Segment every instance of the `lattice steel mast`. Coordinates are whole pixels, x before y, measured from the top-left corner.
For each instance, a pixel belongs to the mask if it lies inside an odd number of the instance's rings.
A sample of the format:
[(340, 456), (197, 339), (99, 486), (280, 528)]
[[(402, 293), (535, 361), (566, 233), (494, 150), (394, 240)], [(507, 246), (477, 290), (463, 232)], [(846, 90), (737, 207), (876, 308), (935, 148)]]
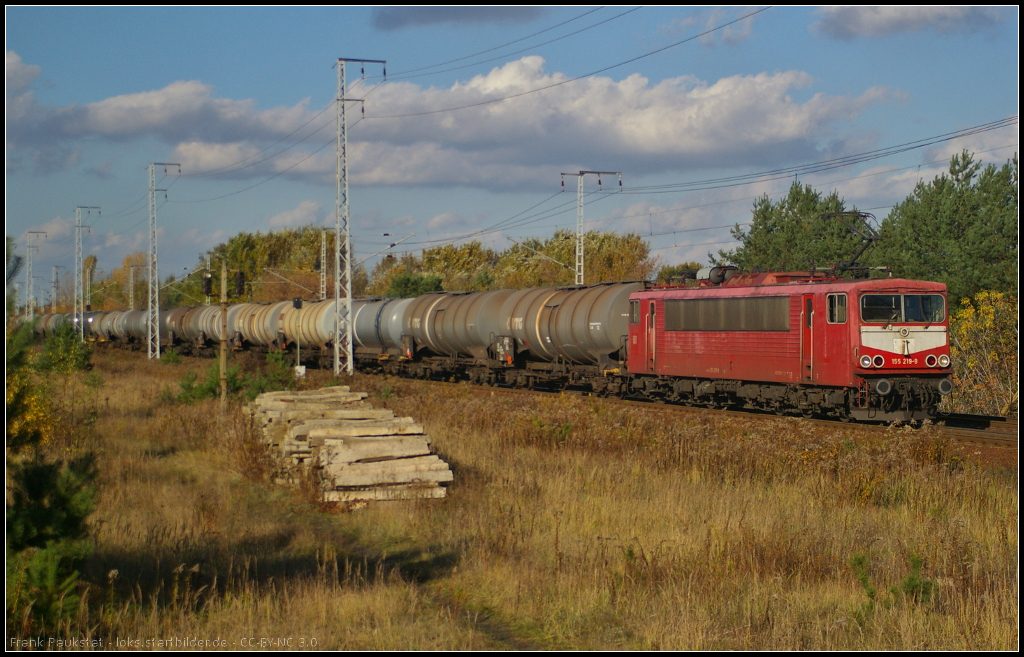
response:
[(346, 108), (347, 102), (364, 102), (360, 99), (349, 99), (345, 97), (346, 87), (346, 62), (378, 63), (385, 67), (384, 74), (386, 79), (386, 61), (339, 58), (337, 62), (337, 164), (336, 181), (337, 185), (335, 239), (335, 307), (336, 321), (334, 345), (334, 372), (336, 376), (340, 375), (342, 367), (341, 362), (344, 358), (346, 372), (351, 375), (354, 371), (352, 311), (352, 263), (353, 253), (351, 239), (349, 207), (349, 194), (347, 172), (347, 123)]
[(27, 279), (26, 286), (26, 313), (29, 323), (34, 319), (35, 306), (33, 272), (33, 252), (39, 247), (34, 243), (37, 235), (42, 235), (46, 237), (47, 233), (43, 231), (28, 231), (27, 236), (27, 268), (26, 275)]
[(52, 315), (56, 313), (58, 295), (59, 279), (59, 275), (58, 270), (63, 267), (59, 265), (53, 265), (52, 286), (51, 311)]
[(82, 225), (82, 210), (86, 211), (90, 214), (93, 209), (99, 214), (102, 208), (95, 206), (76, 206), (76, 212), (75, 259), (74, 320), (80, 340), (84, 342), (84, 323), (85, 299), (83, 274), (84, 266), (82, 240), (82, 229), (90, 227)]
[(160, 358), (159, 288), (157, 236), (156, 217), (156, 193), (168, 191), (164, 189), (156, 189), (155, 166), (161, 166), (165, 167), (172, 166), (179, 167), (180, 176), (180, 163), (149, 163), (149, 238), (148, 277), (148, 312), (147, 325), (148, 329), (147, 352), (149, 358)]
[(327, 229), (322, 229), (321, 235), (320, 254), (320, 300), (326, 300), (327, 296), (327, 262), (326, 257), (327, 233)]
[(601, 175), (617, 175), (620, 192), (622, 187), (622, 173), (605, 171), (581, 171), (577, 173), (562, 173), (562, 186), (564, 190), (564, 176), (577, 176), (578, 181), (577, 188), (577, 215), (576, 238), (575, 269), (575, 285), (584, 285), (584, 232), (583, 185), (584, 175), (598, 175), (599, 188), (601, 184)]

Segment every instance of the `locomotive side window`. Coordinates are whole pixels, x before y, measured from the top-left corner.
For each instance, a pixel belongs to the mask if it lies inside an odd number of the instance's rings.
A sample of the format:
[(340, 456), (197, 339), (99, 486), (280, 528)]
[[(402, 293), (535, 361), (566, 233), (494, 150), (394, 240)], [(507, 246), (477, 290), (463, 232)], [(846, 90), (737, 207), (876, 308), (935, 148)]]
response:
[(939, 323), (945, 319), (945, 304), (941, 295), (863, 295), (861, 299), (861, 311), (863, 322), (906, 322)]
[(630, 307), (629, 324), (635, 324), (639, 323), (639, 300), (630, 300)]
[(789, 296), (766, 297), (701, 299), (673, 299), (665, 300), (664, 314), (665, 330), (686, 331), (790, 331)]
[(844, 324), (847, 320), (847, 294), (830, 294), (827, 298), (827, 321), (831, 324)]

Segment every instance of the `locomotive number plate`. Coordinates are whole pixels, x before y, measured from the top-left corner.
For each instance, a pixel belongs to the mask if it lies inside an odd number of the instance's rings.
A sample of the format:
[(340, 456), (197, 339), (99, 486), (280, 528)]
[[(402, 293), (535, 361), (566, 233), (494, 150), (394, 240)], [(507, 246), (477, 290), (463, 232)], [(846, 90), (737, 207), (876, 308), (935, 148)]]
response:
[(890, 359), (892, 365), (918, 365), (919, 361), (917, 358), (901, 358), (898, 357)]

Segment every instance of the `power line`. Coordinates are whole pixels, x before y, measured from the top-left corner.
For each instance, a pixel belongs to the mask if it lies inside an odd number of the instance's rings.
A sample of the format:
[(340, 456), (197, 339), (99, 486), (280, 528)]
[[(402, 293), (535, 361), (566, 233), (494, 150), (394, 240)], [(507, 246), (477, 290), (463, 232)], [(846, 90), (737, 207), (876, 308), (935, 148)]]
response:
[[(542, 212), (515, 220), (522, 215), (553, 199), (557, 193), (549, 197), (519, 213), (501, 221), (487, 228), (459, 235), (410, 243), (410, 245), (420, 245), (459, 241), (504, 230), (519, 228), (561, 215), (571, 211), (572, 201), (560, 204)], [(587, 223), (598, 223), (608, 221), (617, 221), (621, 219), (642, 217), (657, 214), (673, 212), (678, 212), (705, 207), (752, 200), (759, 198), (763, 195), (719, 201), (680, 208), (624, 216), (611, 219), (592, 219)], [(914, 165), (905, 167), (851, 177), (821, 184), (831, 184), (891, 173), (902, 170), (914, 168), (921, 165)], [(683, 232), (729, 228), (735, 224), (714, 227), (678, 230), (665, 233), (650, 234), (651, 237)], [(950, 160), (949, 158), (923, 163), (927, 165)], [(604, 197), (597, 199), (598, 203), (610, 194), (605, 193)], [(690, 189), (682, 191), (702, 191), (699, 189)], [(598, 194), (602, 192), (591, 192), (587, 195)], [(1009, 147), (1004, 146), (987, 152)], [(716, 189), (716, 187), (710, 187), (706, 189)], [(567, 208), (559, 211), (559, 208)], [(784, 193), (780, 191), (775, 194)], [(738, 225), (747, 225), (743, 223)]]
[[(679, 212), (713, 206), (755, 200), (767, 194), (758, 195), (699, 204), (685, 207), (653, 211), (611, 218), (604, 218), (588, 219), (588, 223), (596, 223), (609, 221), (617, 221), (622, 219), (646, 217), (661, 214)], [(887, 169), (883, 171), (861, 174), (846, 178), (817, 183), (816, 186), (826, 186), (849, 181), (884, 175), (944, 162), (949, 162), (951, 158), (941, 158), (939, 159), (908, 166)], [(983, 154), (1014, 147), (1016, 143), (976, 152), (976, 154)], [(706, 191), (699, 188), (687, 190), (683, 190), (683, 193), (693, 191)], [(753, 181), (750, 185), (757, 182), (772, 182), (777, 179)], [(870, 208), (879, 209), (893, 206), (881, 206), (881, 208)], [(717, 188), (706, 188), (709, 190)]]
[(627, 15), (644, 7), (639, 6), (589, 26), (554, 39), (522, 49), (491, 58), (467, 64), (460, 66), (427, 73), (399, 77), (395, 76), (391, 80), (405, 80), (445, 73), (460, 70), (503, 59), (545, 46), (594, 28)]
[(334, 106), (336, 101), (332, 100), (326, 107), (311, 118), (301, 126), (271, 145), (258, 152), (231, 164), (215, 169), (194, 174), (190, 174), (182, 177), (201, 177), (211, 175), (221, 175), (235, 171), (239, 171), (250, 167), (273, 158), (305, 141), (310, 137), (316, 134), (330, 123), (325, 124), (302, 139), (294, 143), (271, 156), (253, 163), (244, 167), (230, 171), (225, 171), (228, 169), (260, 155), (271, 149), (297, 133)]
[[(689, 182), (626, 188), (623, 193), (629, 194), (646, 193), (669, 193), (681, 191), (696, 191), (729, 187), (820, 172), (853, 165), (930, 146), (964, 137), (1004, 128), (1018, 123), (1018, 115), (956, 131), (875, 150), (813, 163), (747, 174)], [(765, 181), (764, 176), (773, 176)]]
[[(266, 183), (280, 176), (303, 163), (316, 155), (330, 145), (334, 144), (334, 139), (323, 144), (322, 146), (294, 164), (274, 174), (263, 180), (248, 187), (220, 196), (203, 199), (183, 201), (175, 201), (170, 203), (185, 204), (190, 204), (208, 202), (222, 199), (237, 195)], [(359, 119), (351, 126), (353, 127), (363, 119)]]
[(638, 61), (707, 35), (766, 11), (773, 7), (769, 6), (750, 13), (744, 16), (722, 24), (699, 34), (613, 65), (599, 69), (577, 77), (568, 79), (529, 91), (522, 92), (504, 97), (452, 108), (397, 115), (373, 116), (365, 117), (372, 120), (383, 119), (405, 118), (443, 113), (487, 105), (528, 95), (580, 80), (589, 77)]
[(394, 75), (404, 75), (451, 64), (494, 51), (526, 40), (547, 32), (585, 17), (604, 8), (602, 6), (595, 9), (587, 11), (575, 17), (540, 31), (498, 46), (475, 53), (440, 63), (404, 71), (400, 71)]

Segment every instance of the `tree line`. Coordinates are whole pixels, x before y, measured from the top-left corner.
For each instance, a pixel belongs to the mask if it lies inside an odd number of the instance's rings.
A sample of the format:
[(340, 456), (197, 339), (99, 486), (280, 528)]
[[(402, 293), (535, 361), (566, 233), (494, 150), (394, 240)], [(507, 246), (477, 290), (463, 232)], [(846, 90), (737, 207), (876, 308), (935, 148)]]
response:
[[(1000, 166), (982, 164), (966, 151), (951, 158), (949, 170), (930, 181), (922, 181), (875, 226), (833, 191), (828, 194), (794, 181), (786, 196), (774, 202), (766, 195), (754, 201), (750, 226), (731, 230), (738, 246), (707, 255), (711, 264), (733, 264), (746, 271), (825, 269), (848, 263), (863, 248), (865, 237), (877, 236), (877, 241), (861, 255), (857, 265), (882, 268), (896, 276), (945, 282), (953, 306), (985, 289), (1016, 296), (1017, 260), (1018, 156)], [(504, 249), (490, 249), (477, 241), (426, 248), (419, 252), (385, 256), (369, 271), (360, 264), (353, 269), (353, 296), (411, 296), (436, 290), (461, 291), (571, 285), (575, 280), (575, 233), (562, 230), (547, 238), (527, 238)], [(241, 233), (214, 247), (208, 255), (212, 271), (209, 300), (217, 302), (220, 296), (220, 262), (226, 258), (231, 275), (228, 290), (230, 301), (266, 302), (297, 297), (312, 299), (319, 296), (321, 271), (327, 275), (329, 297), (333, 295), (334, 265), (334, 235), (315, 225), (269, 232)], [(585, 236), (586, 284), (631, 280), (678, 281), (703, 263), (667, 263), (651, 255), (650, 247), (639, 234), (590, 231)], [(132, 253), (102, 280), (96, 280), (96, 256), (86, 258), (86, 280), (92, 281), (92, 309), (101, 310), (129, 307), (133, 297), (137, 308), (146, 304), (145, 253)], [(204, 254), (190, 274), (166, 277), (160, 303), (166, 306), (202, 304), (208, 299), (202, 283), (208, 260)], [(60, 298), (71, 298), (69, 281), (62, 287)], [(321, 239), (326, 239), (326, 258), (321, 262)], [(241, 287), (236, 287), (236, 271), (243, 276)], [(58, 309), (70, 311), (70, 302)]]
[[(878, 241), (862, 255), (861, 265), (889, 268), (895, 276), (936, 281), (947, 285), (952, 306), (985, 290), (1017, 295), (1018, 203), (1018, 156), (1000, 166), (980, 164), (966, 151), (950, 159), (949, 171), (928, 182), (920, 181), (906, 199), (894, 206), (877, 227)], [(774, 203), (767, 195), (754, 202), (751, 224), (745, 229), (735, 226), (732, 233), (740, 245), (709, 257), (718, 264), (735, 264), (744, 270), (794, 270), (830, 266), (848, 261), (859, 249), (868, 230), (861, 218), (848, 213), (858, 208), (848, 207), (835, 190), (826, 195), (808, 185), (794, 183), (785, 197)]]

